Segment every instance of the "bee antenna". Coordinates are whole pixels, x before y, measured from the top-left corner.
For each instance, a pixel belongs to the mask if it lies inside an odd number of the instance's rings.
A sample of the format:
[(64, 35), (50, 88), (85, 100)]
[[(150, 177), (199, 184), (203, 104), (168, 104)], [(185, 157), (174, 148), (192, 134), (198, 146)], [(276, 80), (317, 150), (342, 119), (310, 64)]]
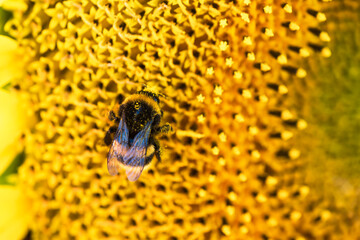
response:
[(156, 94), (160, 97), (167, 99), (169, 99), (167, 96), (161, 93)]
[(146, 84), (142, 84), (142, 86), (141, 90), (143, 90), (147, 88), (148, 86)]

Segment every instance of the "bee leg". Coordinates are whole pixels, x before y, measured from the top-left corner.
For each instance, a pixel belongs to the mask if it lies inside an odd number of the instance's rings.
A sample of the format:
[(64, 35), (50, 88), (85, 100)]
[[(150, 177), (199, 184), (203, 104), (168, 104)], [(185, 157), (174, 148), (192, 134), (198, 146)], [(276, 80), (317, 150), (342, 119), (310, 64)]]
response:
[(108, 117), (109, 120), (111, 121), (116, 120), (114, 121), (119, 121), (119, 119), (112, 110), (111, 112), (110, 110)]
[(110, 127), (108, 131), (106, 133), (104, 139), (105, 144), (108, 146), (111, 144), (113, 139), (112, 140), (111, 134), (116, 132), (117, 128), (116, 126), (111, 126), (113, 127)]
[(153, 143), (155, 150), (155, 155), (159, 162), (161, 162), (161, 150), (159, 141), (153, 138), (152, 144)]
[(155, 131), (157, 130), (158, 126), (159, 125), (161, 120), (161, 117), (158, 113), (154, 118), (154, 120), (152, 126), (154, 127)]
[(125, 98), (122, 94), (118, 94), (120, 95), (117, 95), (116, 99), (119, 104), (123, 104), (121, 103), (123, 102)]
[(173, 129), (169, 123), (166, 123), (166, 124), (162, 126), (155, 129), (155, 133), (168, 133), (172, 131), (173, 131)]
[(119, 115), (117, 122), (118, 124), (120, 122), (120, 118), (122, 117), (125, 107), (124, 105), (120, 105), (118, 112), (118, 117)]

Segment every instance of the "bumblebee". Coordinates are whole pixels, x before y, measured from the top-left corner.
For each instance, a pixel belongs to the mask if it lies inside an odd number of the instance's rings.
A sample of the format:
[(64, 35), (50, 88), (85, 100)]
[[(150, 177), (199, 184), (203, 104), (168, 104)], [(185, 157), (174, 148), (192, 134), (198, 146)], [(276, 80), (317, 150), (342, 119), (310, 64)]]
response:
[[(112, 110), (109, 114), (109, 119), (117, 123), (118, 127), (114, 126), (109, 128), (104, 139), (105, 143), (111, 146), (107, 158), (107, 165), (109, 173), (114, 176), (118, 173), (118, 169), (122, 168), (126, 170), (128, 180), (135, 181), (139, 178), (145, 166), (149, 165), (155, 155), (159, 161), (161, 161), (159, 141), (155, 138), (160, 134), (172, 131), (172, 127), (168, 123), (162, 126), (160, 124), (163, 114), (160, 105), (159, 95), (149, 91), (142, 90), (126, 98), (120, 106), (117, 117)], [(110, 135), (116, 132), (112, 141)]]

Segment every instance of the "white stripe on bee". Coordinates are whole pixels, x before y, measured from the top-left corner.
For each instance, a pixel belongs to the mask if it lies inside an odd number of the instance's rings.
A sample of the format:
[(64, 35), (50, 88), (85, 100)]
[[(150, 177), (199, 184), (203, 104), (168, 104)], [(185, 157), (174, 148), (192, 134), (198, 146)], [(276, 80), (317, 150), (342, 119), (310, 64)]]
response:
[(135, 168), (135, 171), (138, 172), (140, 171), (143, 172), (148, 170), (151, 165), (152, 165), (153, 161), (152, 160), (149, 164), (145, 165), (143, 169), (142, 170), (142, 171), (141, 170), (141, 167), (133, 167), (127, 166), (122, 163), (123, 162), (117, 161), (115, 158), (113, 162), (115, 164), (114, 169), (116, 169), (116, 173), (112, 174), (115, 175), (118, 173), (118, 170), (123, 169), (126, 171), (131, 170), (129, 169), (133, 169)]
[(122, 162), (118, 161), (118, 166), (124, 169), (125, 169), (127, 176), (128, 180), (131, 181), (136, 181), (140, 176), (144, 168), (143, 166), (132, 166), (124, 165)]

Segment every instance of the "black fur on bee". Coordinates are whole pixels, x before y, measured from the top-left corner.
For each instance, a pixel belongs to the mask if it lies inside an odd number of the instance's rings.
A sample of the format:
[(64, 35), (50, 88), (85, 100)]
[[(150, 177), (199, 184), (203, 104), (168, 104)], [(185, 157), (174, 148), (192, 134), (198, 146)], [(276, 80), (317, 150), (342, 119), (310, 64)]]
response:
[[(154, 156), (161, 162), (160, 147), (159, 141), (155, 137), (162, 133), (167, 133), (173, 130), (169, 123), (162, 126), (160, 124), (163, 113), (160, 107), (159, 95), (150, 91), (142, 90), (130, 96), (125, 99), (120, 106), (117, 117), (113, 111), (109, 111), (109, 120), (114, 120), (119, 126), (110, 127), (105, 136), (104, 140), (107, 145), (111, 145), (107, 158), (107, 164), (108, 170), (111, 175), (117, 175), (119, 167), (126, 169), (127, 178), (131, 181), (136, 181), (140, 176), (145, 166), (151, 162)], [(114, 138), (110, 138), (112, 133), (115, 133)]]

